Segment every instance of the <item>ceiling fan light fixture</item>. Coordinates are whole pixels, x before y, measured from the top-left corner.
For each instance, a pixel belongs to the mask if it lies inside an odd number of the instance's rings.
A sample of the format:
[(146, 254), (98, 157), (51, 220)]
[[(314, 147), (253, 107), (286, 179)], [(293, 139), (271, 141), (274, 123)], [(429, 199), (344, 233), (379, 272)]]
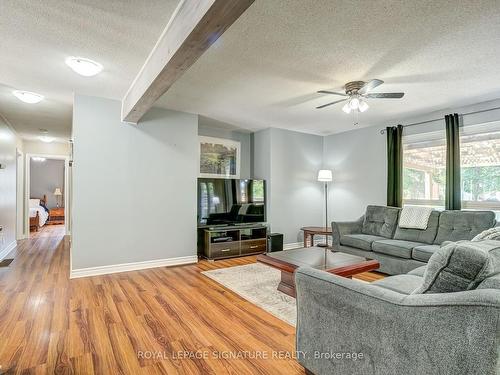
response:
[(350, 104), (348, 101), (342, 108), (343, 111), (348, 114), (350, 113), (352, 109), (351, 110)]
[(328, 94), (342, 96), (345, 98), (315, 107), (321, 109), (339, 103), (344, 103), (342, 110), (348, 114), (354, 111), (360, 113), (367, 111), (370, 107), (364, 99), (401, 99), (405, 95), (404, 92), (395, 92), (387, 93), (379, 92), (373, 93), (372, 90), (385, 82), (378, 79), (373, 79), (367, 82), (363, 81), (357, 81), (347, 82), (343, 88), (346, 94), (328, 90), (321, 90), (317, 93), (324, 94)]
[(350, 99), (349, 104), (351, 109), (355, 110), (359, 108), (360, 100), (356, 97), (354, 97)]
[(362, 100), (359, 103), (359, 104), (358, 108), (359, 112), (364, 112), (369, 109), (369, 106), (366, 101)]

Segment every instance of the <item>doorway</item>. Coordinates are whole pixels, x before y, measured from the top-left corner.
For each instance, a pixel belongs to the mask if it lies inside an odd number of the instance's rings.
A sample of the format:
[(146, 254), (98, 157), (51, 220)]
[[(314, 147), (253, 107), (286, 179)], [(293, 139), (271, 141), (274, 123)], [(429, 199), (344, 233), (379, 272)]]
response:
[(69, 180), (68, 176), (69, 166), (69, 157), (57, 155), (31, 154), (26, 154), (25, 175), (25, 212), (24, 231), (27, 238), (53, 233), (64, 234), (69, 234), (68, 226), (69, 210), (68, 200), (69, 194)]

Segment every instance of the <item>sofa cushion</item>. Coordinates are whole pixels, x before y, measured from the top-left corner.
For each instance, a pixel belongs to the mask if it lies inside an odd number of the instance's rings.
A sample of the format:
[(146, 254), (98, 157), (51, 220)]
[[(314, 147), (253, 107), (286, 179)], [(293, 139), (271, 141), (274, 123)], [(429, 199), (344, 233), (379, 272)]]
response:
[(412, 258), (418, 260), (422, 261), (427, 262), (434, 253), (436, 251), (441, 247), (438, 245), (421, 245), (423, 246), (418, 246), (413, 248), (412, 253)]
[(412, 249), (423, 244), (419, 242), (406, 241), (400, 240), (384, 239), (375, 241), (372, 245), (372, 251), (380, 253), (395, 256), (397, 257), (411, 259)]
[(429, 217), (427, 229), (423, 230), (419, 229), (414, 229), (402, 228), (397, 226), (395, 234), (393, 239), (426, 243), (427, 244), (432, 244), (436, 236), (438, 228), (440, 212), (438, 211), (433, 211)]
[(423, 285), (413, 293), (446, 293), (464, 291), (474, 289), (484, 280), (500, 271), (500, 263), (498, 260), (500, 256), (500, 241), (483, 241), (479, 242), (463, 241), (452, 243), (446, 246), (439, 248), (430, 258), (425, 272)]
[(423, 277), (425, 272), (425, 270), (427, 266), (426, 265), (413, 269), (412, 271), (408, 272), (408, 275), (413, 275)]
[(439, 246), (439, 247), (443, 247), (454, 242), (455, 241), (446, 241), (442, 242)]
[(347, 235), (342, 235), (340, 239), (341, 245), (349, 246), (365, 250), (371, 251), (372, 247), (372, 243), (377, 240), (381, 240), (385, 237), (363, 234), (349, 234)]
[(484, 280), (478, 285), (477, 289), (500, 289), (500, 274), (496, 274), (496, 275), (489, 277), (488, 277)]
[(402, 275), (399, 275), (387, 277), (383, 279), (372, 282), (371, 285), (373, 285), (401, 293), (409, 295), (410, 294), (422, 285), (423, 280), (424, 279), (420, 276), (406, 274)]
[(435, 244), (440, 244), (445, 241), (450, 241), (471, 240), (481, 232), (494, 226), (496, 222), (495, 215), (492, 211), (458, 211), (444, 211), (440, 213), (439, 221), (438, 232), (434, 241)]
[(362, 229), (362, 233), (370, 235), (381, 236), (387, 238), (392, 238), (398, 221), (400, 209), (395, 207), (377, 206), (369, 205), (367, 207)]

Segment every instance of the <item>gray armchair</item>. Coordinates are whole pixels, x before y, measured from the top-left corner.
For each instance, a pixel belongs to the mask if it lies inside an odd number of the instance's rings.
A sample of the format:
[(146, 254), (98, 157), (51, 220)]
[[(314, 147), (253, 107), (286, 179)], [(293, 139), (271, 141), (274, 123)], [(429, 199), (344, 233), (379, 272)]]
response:
[[(297, 303), (298, 312), (297, 323), (297, 342), (298, 360), (307, 369), (316, 375), (329, 374), (378, 374), (382, 375), (395, 374), (441, 374), (496, 375), (500, 373), (499, 351), (500, 339), (500, 289), (479, 289), (462, 292), (431, 294), (407, 294), (417, 285), (421, 283), (422, 270), (415, 270), (414, 274), (396, 276), (387, 279), (385, 287), (364, 283), (308, 268), (301, 268), (296, 273)], [(390, 280), (395, 280), (394, 285), (410, 284), (407, 292), (391, 290)]]

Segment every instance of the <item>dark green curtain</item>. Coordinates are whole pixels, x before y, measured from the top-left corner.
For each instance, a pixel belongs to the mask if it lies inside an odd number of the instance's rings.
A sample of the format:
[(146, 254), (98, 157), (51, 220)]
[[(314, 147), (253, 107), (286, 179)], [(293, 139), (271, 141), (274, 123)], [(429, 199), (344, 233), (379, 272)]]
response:
[(446, 156), (446, 184), (445, 207), (448, 210), (461, 210), (461, 189), (460, 166), (460, 153), (459, 130), (459, 117), (457, 113), (445, 116), (447, 149)]
[(402, 140), (403, 126), (399, 125), (396, 127), (386, 127), (387, 141), (387, 159), (388, 163), (387, 178), (387, 205), (389, 206), (402, 207), (402, 175), (403, 167), (402, 159), (403, 155), (402, 150)]

